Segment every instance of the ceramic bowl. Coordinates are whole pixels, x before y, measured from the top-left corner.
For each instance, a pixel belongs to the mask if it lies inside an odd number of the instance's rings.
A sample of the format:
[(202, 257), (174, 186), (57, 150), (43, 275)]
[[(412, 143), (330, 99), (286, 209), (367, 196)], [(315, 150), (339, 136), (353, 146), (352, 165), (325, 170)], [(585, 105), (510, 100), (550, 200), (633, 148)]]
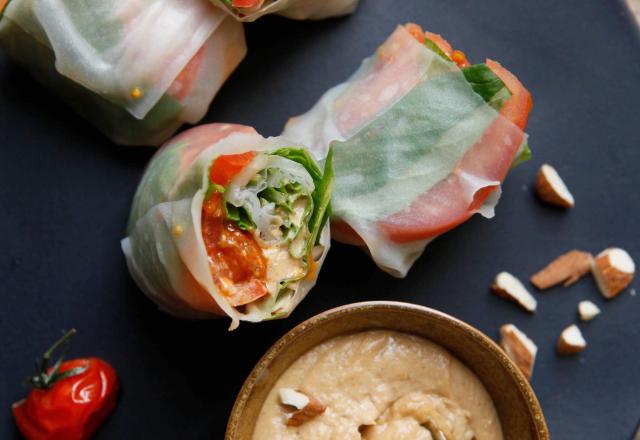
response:
[(366, 330), (385, 329), (408, 333), (428, 339), (447, 349), (479, 377), (494, 401), (501, 422), (504, 439), (533, 440), (546, 440), (550, 438), (541, 407), (527, 380), (515, 365), (491, 339), (475, 328), (453, 317), (429, 308), (400, 302), (365, 302), (347, 305), (321, 313), (298, 325), (273, 345), (257, 364), (245, 382), (237, 398), (228, 423), (225, 440), (251, 440), (257, 418), (264, 401), (277, 380), (292, 363), (313, 347), (333, 337)]

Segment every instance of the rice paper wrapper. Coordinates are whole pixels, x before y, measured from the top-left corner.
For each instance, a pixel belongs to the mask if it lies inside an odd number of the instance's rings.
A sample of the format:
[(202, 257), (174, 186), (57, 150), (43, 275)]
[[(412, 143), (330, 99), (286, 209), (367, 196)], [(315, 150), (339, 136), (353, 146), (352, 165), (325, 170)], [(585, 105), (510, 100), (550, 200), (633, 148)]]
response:
[(271, 14), (275, 14), (297, 20), (317, 20), (346, 15), (353, 13), (358, 5), (359, 0), (265, 0), (259, 7), (240, 13), (229, 5), (225, 0), (212, 0), (214, 4), (223, 9), (240, 21), (247, 22), (255, 21), (264, 15)]
[(251, 127), (229, 124), (207, 124), (188, 130), (170, 141), (159, 150), (149, 164), (135, 195), (127, 229), (128, 236), (121, 243), (130, 272), (141, 290), (163, 310), (177, 317), (189, 319), (201, 319), (228, 315), (232, 321), (230, 329), (236, 328), (240, 321), (256, 322), (288, 316), (313, 287), (330, 246), (329, 224), (325, 225), (320, 237), (320, 243), (324, 248), (314, 274), (300, 281), (294, 293), (286, 302), (277, 304), (278, 314), (274, 316), (250, 307), (242, 313), (230, 306), (215, 286), (209, 267), (209, 259), (202, 236), (201, 223), (201, 211), (206, 192), (209, 186), (208, 173), (211, 163), (220, 155), (257, 151), (269, 152), (284, 147), (300, 147), (284, 138), (263, 138)]
[[(363, 246), (380, 268), (395, 276), (403, 277), (433, 238), (457, 224), (452, 219), (463, 221), (475, 212), (491, 218), (499, 197), (499, 186), (526, 136), (520, 129), (498, 113), (474, 92), (459, 69), (419, 43), (404, 27), (399, 27), (373, 56), (365, 60), (359, 70), (347, 81), (329, 90), (309, 112), (288, 122), (282, 135), (307, 145), (318, 160), (323, 160), (330, 146), (334, 149), (333, 236), (341, 241)], [(495, 189), (484, 205), (471, 209), (477, 193), (489, 189)], [(416, 229), (416, 222), (428, 224)]]
[(195, 0), (131, 0), (124, 2), (88, 0), (11, 0), (0, 20), (0, 43), (10, 56), (23, 65), (42, 83), (52, 90), (117, 143), (159, 145), (177, 130), (182, 123), (196, 123), (203, 117), (217, 91), (247, 53), (242, 26), (208, 3)]

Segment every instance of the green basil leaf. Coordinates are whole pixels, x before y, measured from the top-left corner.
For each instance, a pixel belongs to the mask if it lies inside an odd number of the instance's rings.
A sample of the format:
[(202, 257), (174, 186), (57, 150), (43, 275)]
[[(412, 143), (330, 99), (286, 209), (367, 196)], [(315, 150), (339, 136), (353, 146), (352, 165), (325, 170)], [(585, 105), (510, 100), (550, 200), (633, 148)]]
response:
[[(511, 95), (503, 82), (486, 64), (482, 63), (463, 68), (461, 70), (465, 78), (475, 92), (482, 97), (484, 101), (490, 104), (498, 94), (502, 94), (509, 93), (506, 97), (508, 99)], [(500, 106), (497, 109), (498, 111), (506, 100), (504, 96), (499, 101)]]

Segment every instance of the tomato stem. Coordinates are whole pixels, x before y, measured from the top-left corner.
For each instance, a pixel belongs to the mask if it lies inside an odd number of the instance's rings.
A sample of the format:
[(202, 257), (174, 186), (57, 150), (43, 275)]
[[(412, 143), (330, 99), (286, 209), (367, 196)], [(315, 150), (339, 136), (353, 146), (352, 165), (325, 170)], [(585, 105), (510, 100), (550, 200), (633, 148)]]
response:
[(40, 360), (36, 361), (36, 375), (27, 380), (35, 389), (50, 389), (58, 381), (62, 379), (80, 374), (86, 370), (86, 367), (78, 367), (67, 370), (61, 373), (59, 371), (69, 346), (65, 347), (62, 353), (53, 366), (49, 369), (49, 363), (53, 355), (63, 344), (67, 344), (70, 338), (77, 333), (76, 329), (70, 329), (45, 352)]

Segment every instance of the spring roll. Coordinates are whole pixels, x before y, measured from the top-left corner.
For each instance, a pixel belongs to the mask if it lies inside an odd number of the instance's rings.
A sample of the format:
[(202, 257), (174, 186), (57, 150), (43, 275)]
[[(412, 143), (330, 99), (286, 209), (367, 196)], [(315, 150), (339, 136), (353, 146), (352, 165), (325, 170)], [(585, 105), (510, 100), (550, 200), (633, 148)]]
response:
[(332, 186), (331, 155), (326, 159), (323, 172), (305, 149), (282, 138), (263, 138), (250, 127), (227, 124), (209, 124), (190, 129), (170, 141), (157, 152), (145, 172), (134, 198), (128, 226), (128, 235), (121, 243), (131, 273), (141, 290), (164, 310), (178, 317), (195, 319), (229, 315), (232, 329), (241, 321), (259, 322), (288, 316), (314, 285), (330, 245), (328, 218)]
[(215, 4), (229, 13), (238, 20), (246, 22), (253, 21), (266, 14), (276, 14), (298, 20), (304, 20), (308, 19), (315, 20), (351, 14), (356, 9), (359, 0), (212, 0)]
[(512, 166), (528, 158), (530, 153), (524, 131), (531, 106), (530, 94), (515, 76), (495, 61), (487, 60), (485, 64), (470, 65), (463, 52), (453, 49), (441, 36), (423, 31), (418, 25), (410, 24), (398, 28), (349, 80), (329, 90), (309, 112), (288, 122), (283, 135), (308, 146), (319, 161), (323, 159), (331, 146), (334, 152), (335, 189), (333, 195), (332, 235), (335, 239), (365, 248), (379, 267), (395, 276), (403, 277), (431, 240), (465, 221), (475, 213), (491, 218), (500, 193), (500, 186)]
[(245, 56), (246, 48), (243, 29), (241, 25), (207, 2), (196, 0), (128, 0), (124, 2), (109, 0), (10, 0), (4, 7), (0, 4), (0, 44), (9, 56), (28, 70), (35, 78), (117, 143), (128, 145), (159, 145), (168, 138), (184, 123), (196, 123), (204, 116), (212, 100), (226, 79)]

